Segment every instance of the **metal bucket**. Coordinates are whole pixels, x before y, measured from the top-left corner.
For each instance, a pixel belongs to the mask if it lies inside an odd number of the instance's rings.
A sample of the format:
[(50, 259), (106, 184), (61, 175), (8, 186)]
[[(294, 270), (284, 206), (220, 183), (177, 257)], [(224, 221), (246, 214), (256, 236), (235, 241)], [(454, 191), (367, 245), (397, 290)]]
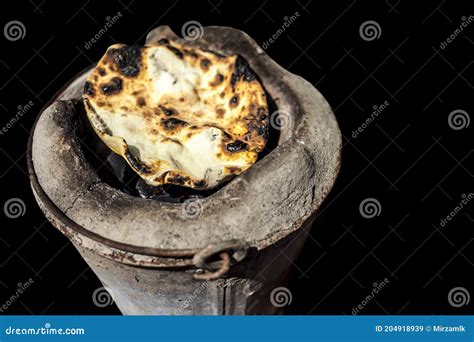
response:
[[(286, 120), (281, 127), (278, 146), (244, 173), (238, 176), (223, 188), (198, 203), (166, 203), (130, 196), (104, 183), (84, 158), (77, 129), (74, 101), (80, 98), (88, 71), (74, 79), (38, 117), (28, 146), (28, 164), (32, 189), (39, 205), (52, 224), (68, 237), (111, 294), (123, 314), (215, 315), (272, 314), (280, 307), (278, 299), (271, 295), (274, 289), (285, 284), (286, 276), (292, 262), (299, 253), (307, 235), (307, 228), (314, 214), (332, 187), (339, 169), (341, 138), (337, 123), (329, 106), (320, 93), (305, 80), (286, 71), (267, 56), (254, 41), (241, 31), (223, 27), (205, 27), (203, 37), (189, 44), (226, 54), (239, 54), (247, 60), (278, 107), (279, 120)], [(168, 28), (161, 26), (147, 36), (147, 44), (163, 38), (179, 39)], [(198, 215), (186, 215), (187, 210), (198, 211)]]

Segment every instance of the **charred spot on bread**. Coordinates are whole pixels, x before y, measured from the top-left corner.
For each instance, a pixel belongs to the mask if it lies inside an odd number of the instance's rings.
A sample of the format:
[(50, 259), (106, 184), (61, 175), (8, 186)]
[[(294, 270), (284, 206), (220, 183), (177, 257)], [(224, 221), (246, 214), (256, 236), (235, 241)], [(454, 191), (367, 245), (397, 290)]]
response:
[(167, 116), (171, 116), (175, 114), (176, 114), (175, 110), (171, 108), (167, 108), (161, 105), (159, 106), (163, 113)]
[(248, 64), (241, 56), (237, 56), (234, 67), (234, 71), (231, 77), (231, 84), (233, 89), (235, 89), (235, 84), (236, 84), (238, 80), (243, 80), (247, 82), (251, 82), (255, 80), (256, 80), (256, 76), (250, 68)]
[(194, 186), (199, 189), (200, 188), (205, 188), (207, 186), (207, 182), (204, 180), (198, 180), (194, 182)]
[(203, 58), (202, 60), (201, 58), (200, 64), (201, 68), (205, 71), (208, 71), (209, 69), (210, 64), (211, 66), (211, 61), (207, 58)]
[[(209, 84), (212, 87), (216, 87), (221, 84), (224, 80), (225, 79), (223, 75), (219, 73), (217, 73), (214, 78)], [(225, 97), (225, 92), (224, 95)]]
[(124, 46), (113, 48), (108, 50), (108, 55), (118, 68), (119, 71), (124, 75), (128, 77), (133, 77), (137, 76), (140, 71), (141, 61), (141, 47), (136, 45), (131, 46)]
[(174, 118), (169, 118), (167, 119), (162, 119), (162, 122), (161, 120), (164, 129), (170, 131), (170, 130), (174, 130), (179, 127), (183, 127), (188, 125), (188, 123), (182, 120), (181, 120)]
[(248, 147), (249, 146), (245, 143), (239, 140), (235, 141), (226, 145), (227, 150), (232, 153), (235, 152), (243, 150), (246, 150)]
[(114, 77), (107, 83), (103, 84), (100, 88), (102, 93), (106, 95), (109, 95), (119, 93), (122, 89), (122, 79), (119, 77)]
[(174, 46), (168, 45), (166, 45), (168, 49), (174, 53), (178, 58), (182, 59), (184, 56), (183, 52)]
[(146, 101), (144, 97), (138, 97), (137, 100), (137, 104), (139, 107), (143, 107), (146, 106)]
[(234, 107), (238, 106), (239, 102), (239, 97), (240, 96), (236, 95), (232, 97), (229, 103), (230, 105), (230, 107)]
[(137, 157), (132, 154), (129, 150), (126, 150), (124, 154), (124, 156), (127, 161), (132, 168), (137, 171), (141, 173), (150, 173), (150, 169), (145, 165), (141, 163)]
[(84, 85), (84, 93), (90, 96), (92, 96), (96, 93), (95, 92), (92, 86), (89, 82), (86, 81)]

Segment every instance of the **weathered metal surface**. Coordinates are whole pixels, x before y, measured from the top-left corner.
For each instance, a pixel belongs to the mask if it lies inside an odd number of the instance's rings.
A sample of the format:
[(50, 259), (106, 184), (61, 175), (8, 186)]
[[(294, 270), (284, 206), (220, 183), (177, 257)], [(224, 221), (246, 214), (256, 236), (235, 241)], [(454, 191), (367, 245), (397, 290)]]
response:
[[(107, 288), (111, 291), (123, 314), (236, 314), (273, 313), (277, 310), (269, 302), (271, 289), (283, 284), (291, 262), (298, 254), (306, 235), (302, 228), (315, 212), (332, 187), (339, 169), (341, 138), (337, 124), (329, 106), (320, 93), (309, 83), (285, 70), (268, 57), (246, 33), (230, 28), (206, 27), (202, 37), (191, 44), (218, 52), (239, 54), (248, 61), (287, 122), (281, 129), (277, 147), (248, 170), (234, 179), (222, 189), (201, 201), (201, 214), (195, 218), (183, 215), (183, 204), (167, 203), (130, 196), (102, 182), (84, 157), (77, 129), (77, 117), (72, 100), (80, 98), (88, 71), (75, 79), (38, 117), (28, 148), (28, 163), (32, 187), (37, 201), (49, 220), (70, 239)], [(159, 27), (149, 34), (147, 42), (174, 36), (168, 27)], [(183, 302), (193, 297), (193, 304), (183, 307)]]
[(104, 286), (111, 294), (115, 302), (123, 314), (130, 315), (237, 315), (274, 314), (281, 309), (271, 304), (270, 295), (273, 289), (279, 286), (286, 286), (287, 273), (291, 265), (291, 261), (297, 256), (306, 237), (306, 232), (292, 233), (287, 239), (281, 241), (254, 254), (244, 261), (234, 266), (226, 276), (220, 279), (201, 281), (195, 279), (196, 269), (175, 268), (155, 269), (135, 267), (105, 258), (89, 250), (75, 244), (80, 253), (102, 282)]

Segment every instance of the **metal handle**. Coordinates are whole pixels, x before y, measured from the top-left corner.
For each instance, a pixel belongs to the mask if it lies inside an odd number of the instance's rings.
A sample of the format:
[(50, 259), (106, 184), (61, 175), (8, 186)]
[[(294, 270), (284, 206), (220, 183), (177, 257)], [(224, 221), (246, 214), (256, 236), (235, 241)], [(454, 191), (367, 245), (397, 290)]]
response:
[[(193, 263), (196, 267), (208, 270), (203, 273), (199, 274), (198, 273), (194, 274), (194, 278), (198, 280), (211, 280), (216, 279), (227, 273), (229, 270), (231, 265), (242, 261), (247, 255), (250, 246), (248, 243), (242, 240), (229, 240), (227, 241), (210, 244), (194, 255), (193, 259)], [(208, 262), (211, 259), (217, 255), (219, 256), (220, 260)]]

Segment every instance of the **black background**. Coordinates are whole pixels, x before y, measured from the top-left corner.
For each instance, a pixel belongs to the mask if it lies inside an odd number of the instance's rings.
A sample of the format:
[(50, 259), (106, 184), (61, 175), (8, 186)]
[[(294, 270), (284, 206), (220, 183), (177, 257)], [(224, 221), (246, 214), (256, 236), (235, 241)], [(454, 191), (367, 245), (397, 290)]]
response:
[[(29, 187), (25, 157), (26, 146), (32, 124), (41, 109), (67, 81), (100, 58), (108, 46), (114, 43), (143, 43), (147, 31), (164, 23), (178, 33), (186, 21), (195, 20), (204, 25), (222, 25), (242, 29), (262, 45), (282, 26), (285, 17), (297, 12), (301, 15), (267, 50), (268, 54), (288, 70), (305, 78), (318, 88), (332, 106), (343, 134), (342, 168), (336, 184), (321, 210), (304, 250), (294, 265), (289, 285), (293, 300), (286, 314), (349, 314), (372, 290), (373, 284), (388, 279), (388, 284), (359, 314), (472, 314), (470, 305), (455, 308), (447, 302), (450, 289), (461, 286), (473, 293), (472, 235), (473, 225), (472, 202), (443, 227), (439, 224), (462, 200), (462, 196), (473, 192), (472, 123), (464, 129), (454, 130), (448, 125), (448, 114), (459, 109), (473, 115), (473, 22), (444, 49), (439, 47), (460, 25), (464, 17), (474, 14), (468, 3), (428, 2), (415, 8), (412, 1), (327, 1), (303, 0), (299, 2), (183, 1), (69, 1), (53, 2), (36, 0), (2, 2), (1, 28), (11, 20), (20, 20), (27, 30), (23, 39), (10, 41), (0, 34), (0, 73), (1, 77), (0, 122), (2, 128), (15, 115), (18, 106), (33, 101), (33, 107), (1, 137), (0, 157), (1, 205), (11, 198), (20, 198), (26, 205), (26, 214), (13, 220), (1, 213), (0, 244), (0, 305), (17, 290), (17, 284), (33, 278), (34, 284), (3, 313), (10, 314), (119, 314), (114, 305), (99, 309), (92, 303), (92, 294), (101, 284), (70, 243), (46, 221), (36, 204)], [(382, 205), (379, 215), (370, 219), (361, 216), (359, 205), (365, 198), (375, 198)], [(123, 17), (88, 50), (84, 46), (105, 24), (107, 16), (114, 16), (119, 10)], [(371, 41), (362, 39), (358, 28), (369, 19), (380, 25), (380, 37)], [(352, 134), (372, 113), (374, 105), (381, 106), (386, 100), (390, 105), (355, 139)]]

